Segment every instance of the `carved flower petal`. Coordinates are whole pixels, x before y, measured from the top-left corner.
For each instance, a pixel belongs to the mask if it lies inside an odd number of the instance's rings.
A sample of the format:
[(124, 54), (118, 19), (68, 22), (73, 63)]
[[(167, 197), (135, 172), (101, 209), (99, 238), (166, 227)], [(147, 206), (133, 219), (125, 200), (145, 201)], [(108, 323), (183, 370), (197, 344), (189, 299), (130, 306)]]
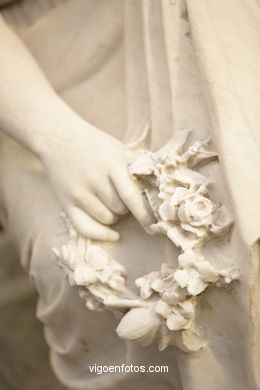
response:
[(199, 172), (194, 171), (185, 167), (177, 169), (174, 172), (173, 177), (176, 182), (180, 183), (184, 186), (186, 185), (193, 186), (197, 186), (202, 185), (207, 186), (209, 183), (207, 178), (199, 173)]
[(118, 291), (122, 291), (124, 289), (125, 285), (125, 280), (122, 276), (117, 274), (118, 275), (113, 275), (108, 282), (108, 285), (113, 289)]
[(171, 307), (164, 301), (162, 300), (160, 300), (156, 303), (155, 308), (155, 312), (165, 318), (166, 318), (170, 315), (171, 311)]
[(173, 282), (173, 280), (169, 279), (163, 279), (157, 278), (159, 279), (155, 279), (151, 284), (151, 288), (155, 291), (161, 293), (165, 292), (168, 288), (172, 286)]
[(140, 288), (140, 294), (141, 298), (145, 300), (149, 298), (152, 295), (153, 291), (151, 287), (150, 286), (151, 281), (146, 277), (147, 278), (143, 277), (141, 278), (137, 278), (135, 282), (136, 286)]
[(182, 288), (187, 287), (189, 283), (191, 276), (189, 272), (187, 270), (183, 269), (178, 269), (174, 274), (174, 278), (177, 284)]
[(99, 270), (103, 268), (108, 265), (109, 259), (109, 254), (102, 248), (97, 245), (93, 245), (89, 247), (87, 251), (87, 263), (94, 268), (98, 270)]
[(170, 240), (178, 247), (180, 247), (184, 250), (191, 248), (195, 246), (197, 242), (197, 238), (191, 237), (188, 232), (187, 235), (186, 235), (180, 227), (176, 226), (171, 228), (167, 231), (167, 235)]
[(175, 185), (173, 181), (172, 180), (170, 181), (165, 180), (161, 177), (160, 176), (159, 191), (158, 198), (163, 200), (167, 198), (168, 196), (172, 194), (175, 188)]
[(205, 228), (201, 227), (196, 227), (184, 222), (181, 224), (182, 229), (188, 232), (190, 232), (196, 234), (197, 237), (201, 238), (205, 236), (206, 234), (206, 232)]
[(105, 283), (106, 283), (111, 276), (112, 275), (112, 271), (109, 267), (105, 267), (105, 268), (97, 272), (96, 273), (98, 278), (100, 282)]
[(187, 295), (186, 289), (180, 288), (176, 283), (172, 288), (163, 293), (162, 298), (164, 301), (170, 305), (175, 305), (177, 304), (184, 299)]
[(76, 267), (74, 271), (74, 279), (77, 285), (87, 286), (88, 285), (97, 281), (96, 273), (92, 268), (85, 265), (80, 265)]
[(219, 278), (219, 273), (212, 267), (208, 261), (202, 261), (204, 262), (197, 263), (196, 266), (201, 278), (204, 282), (216, 282)]
[(176, 222), (178, 219), (178, 205), (173, 203), (171, 198), (168, 196), (160, 206), (159, 211), (159, 215), (163, 221), (167, 221)]
[(177, 187), (173, 194), (171, 198), (170, 203), (171, 206), (175, 206), (181, 203), (185, 198), (187, 196), (191, 193), (190, 192), (187, 188), (183, 187)]
[(138, 175), (136, 176), (145, 175), (149, 175), (153, 174), (154, 170), (154, 165), (153, 156), (151, 152), (148, 152), (144, 150), (140, 150), (142, 151), (137, 152), (134, 157), (129, 167), (129, 171), (131, 175)]
[(173, 331), (176, 331), (182, 329), (185, 325), (187, 320), (179, 313), (177, 312), (172, 312), (169, 316), (166, 321), (166, 324), (169, 329)]
[(166, 234), (167, 232), (171, 227), (172, 226), (168, 223), (164, 221), (159, 221), (158, 223), (151, 225), (150, 230), (155, 234)]
[(178, 257), (179, 263), (179, 265), (183, 268), (187, 267), (188, 266), (195, 266), (196, 268), (196, 264), (201, 262), (204, 261), (204, 257), (197, 254), (191, 249), (188, 249)]
[(192, 300), (187, 300), (183, 302), (181, 302), (178, 304), (181, 308), (180, 313), (187, 319), (191, 319), (194, 315), (195, 310), (194, 308), (194, 304), (190, 301)]
[(203, 291), (204, 291), (207, 286), (207, 283), (204, 282), (198, 278), (191, 278), (187, 287), (188, 292), (193, 296), (195, 296), (199, 294)]

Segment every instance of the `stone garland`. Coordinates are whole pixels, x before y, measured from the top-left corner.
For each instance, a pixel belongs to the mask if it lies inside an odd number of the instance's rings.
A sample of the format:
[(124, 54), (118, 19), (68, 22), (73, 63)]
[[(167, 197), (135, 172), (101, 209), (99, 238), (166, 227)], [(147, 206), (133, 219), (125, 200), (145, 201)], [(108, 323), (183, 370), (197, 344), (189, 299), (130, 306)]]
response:
[(140, 342), (144, 346), (158, 340), (159, 350), (163, 350), (169, 345), (174, 345), (185, 351), (195, 351), (203, 346), (203, 341), (197, 332), (195, 324), (196, 306), (199, 297), (211, 284), (219, 287), (227, 285), (239, 277), (239, 270), (233, 265), (218, 270), (210, 264), (210, 259), (205, 259), (202, 253), (203, 246), (212, 239), (227, 234), (233, 223), (228, 211), (224, 205), (216, 205), (209, 197), (209, 181), (195, 169), (199, 166), (217, 158), (217, 154), (209, 149), (209, 139), (198, 141), (184, 150), (189, 131), (179, 131), (164, 148), (155, 153), (132, 146), (129, 151), (129, 172), (139, 183), (153, 212), (157, 222), (151, 226), (151, 233), (165, 235), (181, 250), (176, 267), (163, 263), (160, 270), (154, 271), (137, 279), (135, 283), (141, 292), (138, 297), (126, 289), (125, 282), (127, 273), (124, 267), (112, 257), (112, 244), (87, 239), (79, 235), (71, 225), (63, 213), (69, 232), (69, 242), (59, 250), (54, 249), (60, 264), (65, 269), (71, 284), (79, 286), (80, 295), (85, 299), (87, 308), (91, 310), (103, 310), (108, 309), (121, 313), (122, 318), (117, 328), (117, 333), (121, 338)]

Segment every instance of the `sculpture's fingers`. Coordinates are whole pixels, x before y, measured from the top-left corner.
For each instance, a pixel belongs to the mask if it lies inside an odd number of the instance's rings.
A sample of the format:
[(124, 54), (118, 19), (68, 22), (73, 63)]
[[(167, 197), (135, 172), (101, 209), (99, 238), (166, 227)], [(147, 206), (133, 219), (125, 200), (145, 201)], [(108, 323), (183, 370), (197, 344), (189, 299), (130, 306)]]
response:
[(122, 201), (119, 196), (112, 182), (108, 180), (107, 181), (107, 182), (98, 189), (97, 194), (97, 195), (102, 202), (114, 213), (118, 215), (124, 215), (128, 213), (129, 211), (128, 209)]
[(141, 224), (145, 227), (149, 226), (155, 222), (153, 217), (144, 199), (138, 186), (131, 178), (127, 170), (123, 168), (121, 171), (115, 172), (112, 179), (118, 193), (122, 200), (131, 212)]
[(80, 208), (90, 216), (94, 219), (102, 224), (106, 225), (110, 225), (115, 223), (118, 219), (118, 216), (110, 210), (109, 209), (98, 197), (91, 194), (87, 194), (78, 198), (76, 206)]
[(116, 241), (120, 238), (119, 233), (101, 224), (88, 215), (82, 210), (77, 207), (73, 206), (67, 211), (68, 217), (70, 221), (77, 231), (82, 235), (88, 238), (96, 240), (107, 241)]

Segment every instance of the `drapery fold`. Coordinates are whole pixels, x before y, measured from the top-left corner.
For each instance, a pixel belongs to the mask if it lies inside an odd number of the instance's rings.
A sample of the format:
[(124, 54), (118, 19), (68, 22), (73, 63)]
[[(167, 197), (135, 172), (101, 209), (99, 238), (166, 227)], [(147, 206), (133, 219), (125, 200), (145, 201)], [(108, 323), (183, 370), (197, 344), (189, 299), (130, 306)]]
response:
[(255, 1), (236, 0), (224, 1), (187, 0), (187, 5), (196, 55), (200, 67), (204, 90), (204, 94), (211, 121), (211, 131), (218, 150), (220, 161), (233, 205), (233, 209), (246, 243), (252, 245), (260, 236), (260, 182), (259, 178), (260, 164), (260, 109), (259, 105), (260, 99), (260, 31), (259, 27), (260, 15), (260, 10)]
[[(34, 246), (34, 273), (42, 294), (38, 314), (47, 326), (46, 336), (52, 349), (52, 361), (58, 375), (65, 382), (78, 389), (97, 385), (89, 378), (80, 344), (91, 339), (95, 358), (100, 358), (114, 346), (114, 362), (147, 363), (169, 364), (170, 376), (156, 376), (156, 382), (149, 374), (144, 380), (128, 376), (126, 383), (121, 383), (122, 376), (110, 378), (113, 389), (154, 388), (184, 390), (224, 389), (255, 390), (257, 373), (253, 352), (257, 346), (254, 330), (260, 324), (252, 307), (252, 300), (258, 298), (253, 291), (256, 278), (258, 257), (256, 246), (251, 257), (250, 246), (259, 238), (259, 199), (258, 184), (259, 154), (256, 146), (259, 141), (259, 28), (257, 22), (259, 11), (254, 0), (186, 0), (124, 0), (124, 20), (121, 13), (122, 1), (94, 0), (68, 0), (40, 18), (22, 32), (23, 39), (58, 92), (82, 117), (126, 142), (139, 136), (148, 122), (151, 126), (151, 149), (157, 150), (177, 131), (191, 128), (193, 140), (211, 136), (221, 164), (211, 163), (202, 172), (214, 183), (211, 194), (217, 201), (227, 205), (235, 217), (235, 224), (230, 241), (222, 245), (221, 254), (232, 257), (241, 270), (242, 278), (231, 290), (218, 289), (207, 291), (202, 299), (200, 319), (207, 345), (205, 349), (193, 354), (186, 354), (171, 348), (159, 353), (154, 345), (145, 349), (134, 343), (126, 352), (122, 340), (109, 338), (117, 322), (106, 313), (100, 317), (110, 325), (100, 329), (104, 346), (98, 344), (95, 322), (99, 316), (85, 310), (76, 293), (72, 294), (62, 275), (56, 276), (51, 267), (43, 267), (44, 253), (50, 254), (49, 240), (52, 231), (44, 225), (44, 245), (40, 239)], [(136, 276), (159, 268), (165, 256), (159, 237), (147, 237), (132, 219), (117, 226), (123, 238), (116, 248), (118, 258), (126, 263), (131, 283)], [(12, 199), (12, 223), (20, 236), (21, 246), (26, 247), (22, 234), (31, 226), (32, 214), (25, 226), (27, 215), (22, 207), (19, 213), (15, 206), (26, 204), (31, 200), (30, 191), (25, 190), (24, 201), (15, 201), (15, 194), (6, 186), (7, 199)], [(57, 282), (57, 290), (64, 286), (55, 308), (48, 296), (49, 271)], [(79, 342), (75, 345), (74, 358), (62, 356), (62, 347), (75, 339)], [(63, 319), (66, 319), (68, 303), (72, 308), (70, 316), (78, 322), (68, 322), (68, 327), (62, 327)], [(207, 252), (210, 259), (218, 256), (217, 249), (212, 247)], [(73, 370), (80, 360), (82, 371)], [(52, 228), (58, 217), (54, 209)], [(41, 208), (42, 220), (46, 220), (45, 209)], [(42, 228), (41, 220), (37, 219), (37, 229)], [(127, 119), (124, 110), (127, 99)], [(13, 180), (13, 186), (17, 186), (18, 180)], [(33, 180), (36, 194), (38, 187)], [(125, 33), (123, 42), (123, 24)], [(64, 332), (58, 332), (61, 326)]]

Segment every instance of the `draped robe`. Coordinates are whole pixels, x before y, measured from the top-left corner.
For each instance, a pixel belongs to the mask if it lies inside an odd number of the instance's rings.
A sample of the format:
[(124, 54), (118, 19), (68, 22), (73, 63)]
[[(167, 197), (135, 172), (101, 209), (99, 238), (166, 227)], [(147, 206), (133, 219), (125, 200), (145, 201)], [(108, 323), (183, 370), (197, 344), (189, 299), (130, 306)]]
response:
[[(176, 131), (192, 129), (192, 140), (199, 140), (210, 136), (220, 159), (204, 167), (203, 174), (213, 181), (212, 197), (227, 205), (232, 212), (235, 223), (230, 239), (222, 249), (227, 256), (231, 256), (240, 268), (243, 277), (234, 287), (231, 294), (224, 289), (213, 289), (205, 293), (205, 304), (200, 311), (200, 321), (205, 330), (206, 347), (197, 352), (185, 353), (172, 346), (160, 353), (154, 344), (145, 348), (137, 344), (120, 340), (114, 332), (118, 322), (110, 312), (89, 312), (80, 299), (76, 288), (70, 286), (63, 272), (55, 263), (52, 247), (61, 245), (68, 239), (63, 224), (59, 217), (60, 207), (49, 185), (42, 166), (34, 157), (13, 142), (2, 136), (0, 151), (1, 166), (0, 201), (2, 222), (19, 250), (22, 264), (32, 278), (39, 293), (37, 315), (44, 324), (46, 340), (50, 348), (52, 368), (62, 382), (72, 389), (173, 389), (178, 390), (259, 389), (259, 287), (258, 274), (260, 221), (259, 214), (260, 191), (258, 173), (260, 159), (258, 154), (260, 118), (259, 102), (260, 18), (259, 4), (252, 0), (95, 0), (27, 1), (2, 10), (3, 16), (25, 43), (59, 95), (86, 120), (123, 141), (128, 142), (139, 136), (148, 122), (151, 130), (148, 148), (154, 151), (162, 147)], [(165, 238), (148, 236), (130, 215), (115, 225), (123, 238), (115, 246), (116, 257), (127, 267), (129, 288), (133, 288), (134, 278), (159, 268), (165, 257), (176, 255), (176, 250)], [(115, 365), (122, 364), (169, 365), (169, 374), (111, 374), (95, 375), (90, 373), (89, 364)], [(212, 247), (208, 255), (214, 255), (216, 249)]]

